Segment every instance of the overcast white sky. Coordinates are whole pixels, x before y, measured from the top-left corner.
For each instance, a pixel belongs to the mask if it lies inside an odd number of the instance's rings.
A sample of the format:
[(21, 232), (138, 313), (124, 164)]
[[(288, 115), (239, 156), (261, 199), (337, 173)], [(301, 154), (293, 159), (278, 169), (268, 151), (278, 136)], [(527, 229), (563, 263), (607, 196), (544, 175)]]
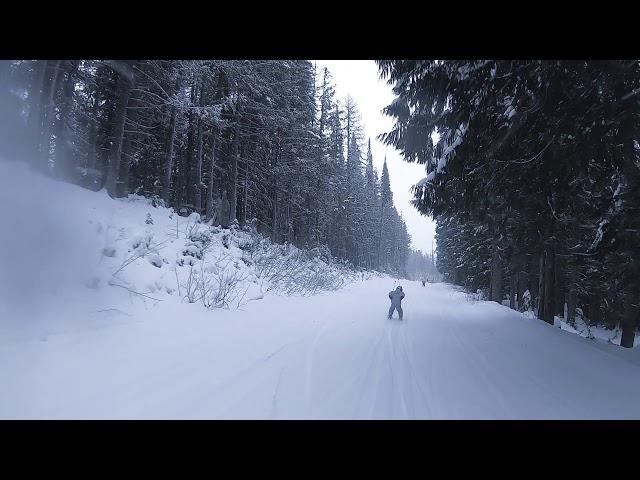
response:
[(390, 130), (393, 124), (393, 119), (380, 113), (384, 107), (390, 104), (394, 97), (389, 85), (379, 78), (377, 64), (371, 60), (316, 60), (318, 72), (326, 66), (329, 70), (336, 85), (336, 95), (342, 102), (348, 93), (355, 99), (362, 116), (362, 120), (366, 137), (371, 139), (372, 152), (374, 164), (380, 174), (386, 154), (395, 207), (402, 213), (412, 238), (412, 247), (427, 253), (431, 253), (431, 247), (435, 232), (435, 223), (431, 218), (420, 215), (410, 203), (411, 198), (410, 187), (425, 176), (424, 165), (406, 163), (394, 148), (387, 146), (376, 139), (377, 135)]

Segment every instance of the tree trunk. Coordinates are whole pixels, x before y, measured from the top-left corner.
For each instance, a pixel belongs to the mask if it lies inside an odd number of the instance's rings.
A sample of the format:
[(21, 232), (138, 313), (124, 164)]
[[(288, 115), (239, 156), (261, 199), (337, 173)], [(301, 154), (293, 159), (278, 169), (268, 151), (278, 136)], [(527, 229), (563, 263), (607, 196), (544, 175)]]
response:
[[(637, 240), (638, 214), (629, 215), (628, 231), (624, 232), (618, 247), (631, 253), (625, 266), (626, 274), (626, 287), (623, 294), (624, 310), (621, 326), (622, 333), (621, 346), (627, 348), (632, 348), (634, 344), (635, 332), (638, 325), (638, 310), (637, 306), (640, 289), (638, 285), (638, 277)], [(637, 131), (634, 127), (634, 118), (630, 113), (637, 110), (629, 104), (623, 108), (630, 112), (626, 114), (626, 120), (621, 130), (624, 145), (623, 166), (624, 177), (623, 182), (628, 188), (632, 185), (637, 186), (640, 182), (637, 164), (637, 156), (635, 146)], [(626, 87), (622, 86), (622, 91)]]
[(539, 292), (539, 278), (540, 268), (539, 261), (540, 263), (539, 253), (534, 253), (529, 256), (528, 283), (529, 287), (531, 296), (531, 306), (532, 310), (536, 311)]
[(36, 124), (37, 135), (35, 139), (37, 154), (37, 166), (45, 173), (48, 169), (48, 161), (43, 160), (44, 155), (43, 148), (45, 133), (44, 134), (45, 120), (48, 109), (48, 91), (50, 87), (51, 79), (51, 71), (55, 62), (52, 60), (44, 60), (43, 63), (41, 75), (41, 83), (39, 89), (39, 95), (37, 117), (35, 120)]
[(179, 151), (175, 153), (175, 162), (176, 166), (175, 171), (176, 174), (172, 181), (173, 187), (174, 207), (177, 212), (182, 204), (186, 203), (185, 192), (184, 172), (187, 168), (186, 163), (186, 149), (183, 151)]
[(527, 289), (528, 280), (529, 276), (528, 271), (528, 266), (529, 262), (526, 256), (522, 254), (520, 261), (520, 268), (518, 274), (517, 298), (518, 310), (522, 311), (524, 303), (524, 294)]
[(123, 142), (122, 163), (120, 175), (121, 179), (119, 183), (119, 191), (118, 195), (121, 197), (127, 197), (130, 192), (130, 173), (131, 157), (132, 149), (131, 140), (125, 136)]
[[(117, 76), (112, 86), (112, 91), (106, 94), (104, 98), (104, 106), (107, 115), (104, 121), (104, 130), (108, 133), (100, 145), (98, 129), (100, 122), (96, 122), (96, 168), (100, 168), (101, 174), (99, 181), (96, 185), (94, 190), (98, 191), (106, 188), (107, 181), (109, 174), (109, 164), (110, 152), (112, 144), (112, 139), (111, 135), (114, 129), (115, 108), (113, 105), (117, 104)], [(100, 110), (99, 103), (96, 107), (96, 111)], [(102, 99), (98, 97), (94, 100), (98, 102)], [(98, 119), (97, 115), (95, 118)]]
[(291, 243), (290, 232), (290, 196), (289, 192), (287, 188), (285, 188), (284, 199), (284, 243)]
[(638, 323), (638, 308), (634, 305), (634, 301), (637, 301), (637, 295), (630, 289), (628, 289), (624, 296), (624, 313), (620, 325), (622, 333), (620, 346), (627, 348), (633, 348), (634, 345), (635, 333)]
[(277, 204), (278, 200), (277, 189), (278, 185), (277, 168), (279, 164), (280, 147), (278, 146), (274, 154), (272, 165), (272, 193), (271, 191), (272, 201), (271, 238), (273, 242), (277, 242)]
[(55, 115), (55, 105), (54, 103), (58, 80), (61, 60), (51, 62), (51, 71), (45, 75), (45, 86), (43, 89), (42, 115), (41, 138), (40, 142), (41, 164), (45, 172), (49, 172), (49, 158), (51, 138), (51, 124)]
[(555, 288), (555, 255), (552, 247), (548, 246), (546, 250), (544, 266), (544, 291), (543, 314), (543, 320), (548, 323), (554, 325), (554, 320), (556, 308), (554, 292)]
[(212, 134), (211, 159), (209, 174), (209, 180), (207, 194), (206, 217), (211, 220), (214, 216), (215, 209), (214, 202), (214, 193), (215, 171), (215, 156), (216, 140), (215, 133)]
[(97, 120), (98, 116), (99, 100), (98, 98), (94, 98), (91, 117), (89, 121), (90, 122), (89, 131), (89, 144), (87, 148), (86, 168), (93, 169), (97, 167), (97, 150), (98, 146), (97, 129)]
[[(195, 188), (193, 179), (195, 166), (193, 160), (194, 152), (194, 118), (193, 109), (189, 109), (188, 114), (187, 141), (187, 145), (186, 160), (184, 164), (183, 177), (183, 183), (186, 188), (186, 198), (185, 203), (194, 206), (195, 200)], [(191, 86), (190, 105), (194, 105), (196, 98), (195, 92), (196, 88), (196, 84)], [(178, 205), (179, 208), (182, 205)]]
[(168, 146), (164, 164), (162, 195), (166, 207), (170, 206), (170, 193), (173, 165), (174, 148), (176, 131), (176, 119), (177, 109), (174, 105), (172, 108), (170, 120)]
[[(237, 219), (237, 181), (238, 173), (239, 151), (240, 121), (240, 116), (238, 111), (236, 109), (235, 120), (235, 127), (232, 147), (230, 181), (230, 193), (229, 197), (230, 209), (230, 223)], [(237, 105), (235, 109), (239, 108)]]
[(517, 300), (517, 296), (516, 294), (518, 282), (518, 271), (515, 272), (511, 272), (510, 279), (510, 296), (509, 300), (510, 304), (510, 308), (516, 310), (518, 309)]
[(64, 178), (71, 180), (73, 150), (71, 146), (71, 138), (67, 124), (67, 117), (73, 101), (74, 83), (74, 77), (79, 67), (79, 61), (70, 61), (69, 69), (67, 69), (65, 81), (63, 86), (62, 95), (60, 102), (60, 117), (56, 124), (56, 134), (55, 162), (54, 164), (57, 178)]
[[(171, 111), (169, 130), (169, 135), (167, 152), (165, 157), (163, 177), (162, 196), (165, 206), (169, 207), (170, 201), (171, 183), (173, 166), (174, 148), (176, 132), (176, 127), (177, 107), (173, 104)], [(179, 80), (176, 78), (175, 91), (178, 91), (179, 87)]]
[(492, 247), (491, 288), (491, 300), (501, 304), (503, 292), (502, 287), (503, 282), (502, 261), (500, 252), (498, 248), (498, 243), (497, 239), (494, 239)]
[(291, 214), (292, 206), (291, 193), (287, 191), (287, 207), (286, 211), (287, 215), (287, 230), (288, 242), (293, 244), (296, 240), (294, 234), (292, 221)]
[(126, 111), (132, 85), (127, 78), (119, 74), (116, 91), (116, 106), (114, 118), (112, 134), (111, 135), (112, 141), (109, 153), (109, 162), (106, 183), (107, 191), (112, 198), (117, 196), (117, 188), (122, 152), (124, 133), (127, 111)]
[(516, 301), (517, 297), (518, 280), (520, 267), (519, 264), (519, 256), (514, 253), (511, 257), (510, 279), (509, 292), (509, 301), (511, 309), (517, 310), (517, 305)]
[(277, 203), (278, 199), (277, 190), (277, 182), (278, 181), (274, 180), (274, 186), (272, 196), (272, 233), (271, 237), (273, 242), (277, 242)]
[(193, 187), (194, 209), (197, 213), (201, 213), (202, 207), (201, 185), (202, 181), (201, 177), (202, 171), (202, 119), (198, 118), (196, 161), (193, 170), (193, 181), (192, 179)]
[(565, 285), (566, 281), (563, 269), (564, 263), (559, 256), (556, 255), (554, 268), (555, 294), (554, 298), (555, 308), (555, 314), (560, 317), (564, 318), (566, 296), (565, 291), (566, 290)]
[[(194, 192), (194, 207), (196, 212), (200, 214), (202, 213), (202, 197), (201, 193), (202, 179), (203, 140), (203, 120), (201, 115), (198, 116), (197, 131), (197, 145), (196, 162), (194, 170), (193, 184)], [(202, 82), (200, 86), (198, 106), (203, 106), (203, 93), (204, 88)]]
[(246, 224), (248, 212), (248, 196), (249, 174), (249, 163), (248, 158), (246, 154), (246, 149), (245, 152), (245, 171), (244, 178), (243, 199), (243, 203), (242, 214), (240, 220), (240, 225), (243, 226)]
[(570, 260), (567, 266), (567, 320), (570, 325), (575, 325), (575, 318), (577, 299), (577, 291), (578, 269), (577, 262), (574, 260)]
[(538, 267), (537, 300), (537, 318), (544, 319), (544, 276), (545, 260), (546, 252), (543, 250), (539, 255)]
[(29, 140), (31, 143), (31, 150), (33, 154), (30, 161), (33, 161), (38, 157), (39, 145), (41, 137), (43, 98), (42, 91), (45, 83), (48, 60), (38, 60), (34, 62), (34, 69), (31, 86), (29, 92), (29, 113), (28, 118)]
[(598, 325), (602, 320), (602, 316), (600, 307), (601, 301), (601, 295), (595, 292), (590, 294), (589, 299), (589, 304), (588, 313), (587, 317), (590, 325)]
[(382, 241), (383, 235), (384, 221), (385, 205), (383, 199), (381, 199), (380, 218), (377, 252), (377, 268), (380, 269), (382, 262)]

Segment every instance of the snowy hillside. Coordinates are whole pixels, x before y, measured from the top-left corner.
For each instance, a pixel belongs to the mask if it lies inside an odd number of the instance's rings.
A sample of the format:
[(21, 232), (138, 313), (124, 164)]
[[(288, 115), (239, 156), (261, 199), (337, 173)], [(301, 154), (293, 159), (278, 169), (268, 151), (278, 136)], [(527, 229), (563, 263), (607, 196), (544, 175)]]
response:
[[(579, 418), (640, 418), (639, 349), (626, 350), (604, 342), (585, 339), (492, 302), (476, 301), (449, 285), (405, 282), (404, 319), (387, 320), (388, 293), (397, 283), (390, 277), (355, 278), (339, 265), (322, 261), (322, 252), (313, 255), (260, 242), (245, 232), (212, 229), (153, 205), (146, 199), (113, 200), (106, 195), (33, 175), (23, 165), (0, 162), (0, 202), (2, 206), (0, 334), (0, 418)], [(195, 288), (193, 303), (189, 303), (189, 272), (206, 288)], [(201, 297), (222, 302), (222, 308), (207, 308)], [(274, 267), (271, 246), (285, 262)]]
[(123, 304), (164, 305), (171, 303), (194, 303), (209, 308), (237, 308), (264, 297), (265, 293), (306, 294), (335, 290), (356, 275), (325, 251), (303, 251), (291, 246), (272, 244), (254, 231), (213, 227), (201, 223), (197, 213), (185, 218), (147, 198), (131, 195), (128, 199), (112, 200), (105, 191), (95, 192), (34, 174), (23, 164), (0, 162), (0, 198), (6, 234), (0, 240), (4, 267), (0, 281), (6, 295), (2, 303), (3, 315), (12, 325), (8, 335), (37, 334), (45, 339), (49, 328), (72, 324), (76, 327), (86, 325), (89, 314), (98, 319), (125, 314), (120, 308)]

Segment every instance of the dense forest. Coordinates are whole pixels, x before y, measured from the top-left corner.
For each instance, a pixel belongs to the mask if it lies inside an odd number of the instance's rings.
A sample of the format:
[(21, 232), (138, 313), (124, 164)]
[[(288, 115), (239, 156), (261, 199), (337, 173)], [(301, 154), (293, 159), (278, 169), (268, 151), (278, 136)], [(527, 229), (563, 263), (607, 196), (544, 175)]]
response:
[(593, 324), (620, 325), (622, 332), (621, 346), (632, 347), (637, 326), (640, 289), (640, 63), (636, 60), (614, 61), (429, 61), (378, 61), (380, 72), (393, 87), (397, 99), (384, 110), (395, 119), (393, 130), (383, 135), (385, 141), (399, 149), (407, 161), (425, 164), (427, 176), (414, 187), (414, 206), (437, 219), (437, 265), (446, 280), (473, 290), (483, 289), (494, 302), (507, 301), (515, 309), (531, 308), (545, 321), (553, 324), (555, 315), (574, 323), (577, 313)]
[(150, 197), (184, 215), (197, 212), (208, 222), (225, 227), (237, 222), (242, 227), (248, 224), (277, 243), (290, 243), (303, 248), (327, 247), (332, 254), (357, 266), (406, 276), (410, 238), (403, 220), (394, 207), (386, 160), (380, 176), (374, 167), (370, 144), (364, 139), (362, 122), (354, 99), (338, 100), (329, 70), (317, 71), (311, 61), (274, 60), (270, 61), (229, 60), (185, 61), (157, 60), (125, 61), (69, 60), (0, 61), (0, 80), (2, 84), (2, 156), (29, 158), (41, 172), (97, 191), (103, 188), (114, 198), (134, 193)]

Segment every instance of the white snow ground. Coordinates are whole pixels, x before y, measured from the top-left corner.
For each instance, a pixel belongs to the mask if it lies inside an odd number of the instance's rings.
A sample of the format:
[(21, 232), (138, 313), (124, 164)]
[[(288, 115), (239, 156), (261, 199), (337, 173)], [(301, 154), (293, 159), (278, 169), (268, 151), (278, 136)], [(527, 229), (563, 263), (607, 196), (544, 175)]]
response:
[[(161, 284), (153, 294), (163, 301), (148, 300), (106, 284), (105, 274), (122, 261), (122, 247), (134, 238), (133, 219), (157, 235), (166, 227), (158, 217), (152, 226), (144, 224), (147, 211), (156, 211), (146, 203), (117, 201), (73, 186), (31, 177), (26, 170), (0, 162), (0, 202), (3, 220), (0, 253), (0, 418), (128, 419), (133, 418), (187, 419), (579, 419), (640, 418), (640, 349), (629, 350), (569, 333), (491, 302), (468, 301), (468, 296), (445, 284), (403, 283), (405, 320), (386, 320), (387, 292), (395, 286), (392, 278), (376, 278), (353, 283), (339, 291), (308, 297), (284, 297), (272, 295), (248, 303), (240, 310), (206, 309), (200, 304), (181, 303), (177, 295), (166, 292), (170, 276), (141, 258), (123, 279), (140, 289), (147, 281)], [(30, 181), (29, 195), (18, 195), (12, 185)], [(117, 250), (116, 257), (104, 257), (101, 249), (111, 246)]]

